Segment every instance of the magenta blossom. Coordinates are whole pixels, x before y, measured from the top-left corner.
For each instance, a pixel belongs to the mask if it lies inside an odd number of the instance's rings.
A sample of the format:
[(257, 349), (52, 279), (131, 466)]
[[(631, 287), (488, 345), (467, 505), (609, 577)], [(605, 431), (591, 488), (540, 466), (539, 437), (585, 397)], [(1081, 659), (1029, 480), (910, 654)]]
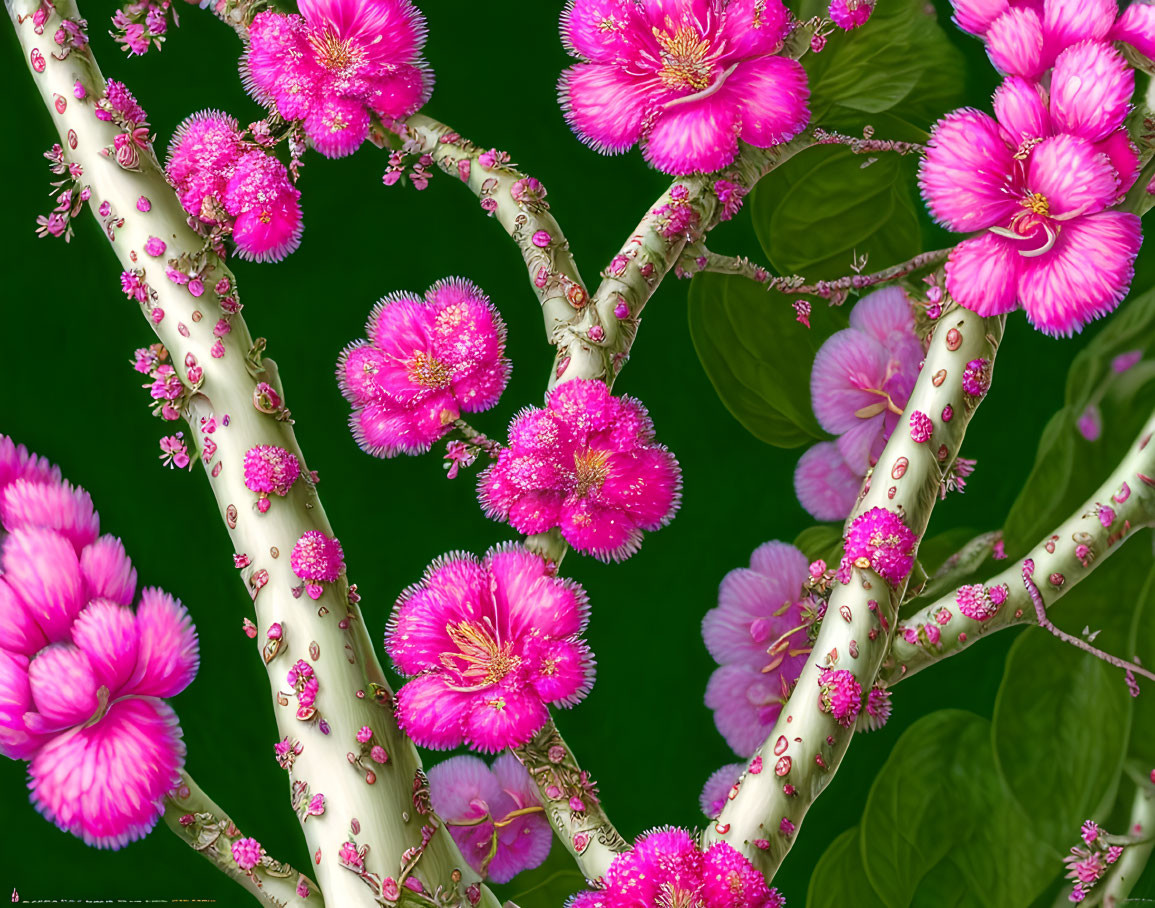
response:
[(1083, 41), (1125, 41), (1150, 58), (1155, 54), (1155, 6), (1141, 0), (1130, 4), (1120, 17), (1116, 0), (951, 0), (955, 10), (954, 22), (962, 29), (985, 38), (992, 63), (1006, 74), (1040, 78), (1064, 49)]
[(835, 25), (844, 30), (848, 31), (863, 25), (869, 19), (874, 7), (874, 0), (829, 0), (828, 13)]
[(691, 833), (684, 829), (665, 827), (649, 831), (638, 837), (634, 849), (617, 855), (603, 878), (604, 889), (579, 893), (568, 904), (568, 908), (666, 908), (670, 906), (690, 906), (694, 908), (781, 908), (785, 903), (778, 891), (768, 886), (763, 875), (739, 852), (727, 843), (718, 842), (702, 853)]
[(205, 110), (192, 115), (179, 124), (169, 145), (166, 172), (186, 210), (203, 224), (230, 229), (241, 258), (258, 261), (279, 261), (298, 247), (303, 229), (298, 190), (293, 184), (286, 167), (263, 149), (243, 140), (237, 121), (229, 115), (213, 110)]
[(290, 556), (291, 569), (296, 576), (305, 582), (305, 591), (311, 599), (316, 600), (322, 595), (323, 589), (320, 583), (335, 582), (345, 569), (342, 547), (338, 539), (315, 529), (304, 532), (295, 544)]
[(1050, 335), (1068, 335), (1115, 309), (1128, 290), (1142, 236), (1138, 216), (1112, 208), (1134, 181), (1137, 159), (1122, 127), (1133, 88), (1134, 75), (1119, 53), (1109, 46), (1091, 43), (1073, 46), (1058, 56), (1048, 101), (1041, 88), (1023, 80), (1009, 79), (994, 96), (996, 119), (974, 109), (955, 110), (936, 125), (920, 173), (921, 190), (934, 217), (949, 230), (986, 232), (962, 241), (951, 253), (946, 266), (946, 288), (959, 303), (984, 316), (1009, 312), (1021, 304), (1033, 326)]
[(562, 73), (558, 90), (568, 123), (581, 140), (604, 154), (620, 153), (640, 142), (647, 162), (672, 175), (718, 171), (734, 161), (740, 140), (763, 148), (787, 142), (809, 123), (807, 79), (803, 67), (795, 60), (777, 56), (791, 27), (791, 15), (780, 0), (571, 0), (562, 14), (561, 32), (568, 51), (583, 61)]
[(752, 755), (768, 734), (790, 689), (806, 664), (810, 651), (807, 614), (812, 605), (802, 586), (810, 576), (806, 556), (792, 545), (772, 540), (756, 548), (750, 557), (750, 568), (736, 568), (727, 574), (719, 587), (719, 604), (703, 617), (702, 636), (711, 655), (721, 665), (711, 676), (705, 695), (705, 705), (714, 710), (716, 726), (739, 756)]
[(86, 492), (61, 480), (59, 470), (0, 435), (0, 568), (0, 755), (28, 761), (31, 802), (44, 817), (94, 847), (117, 849), (149, 833), (163, 813), (163, 797), (179, 781), (185, 753), (177, 716), (164, 700), (181, 692), (194, 678), (199, 662), (197, 634), (183, 605), (161, 590), (146, 587), (135, 610), (136, 573), (118, 538), (99, 534), (99, 519)]
[(448, 278), (433, 285), (422, 298), (412, 293), (395, 293), (375, 305), (365, 329), (369, 339), (354, 342), (343, 351), (337, 365), (337, 377), (344, 395), (354, 406), (349, 425), (360, 447), (372, 455), (382, 457), (425, 452), (452, 429), (452, 424), (464, 412), (480, 412), (495, 406), (509, 379), (510, 363), (505, 354), (506, 325), (495, 307), (477, 286), (461, 278)]
[(874, 507), (857, 516), (851, 524), (845, 536), (845, 552), (840, 567), (838, 580), (848, 583), (851, 566), (874, 571), (892, 586), (896, 586), (909, 575), (914, 563), (914, 552), (918, 537), (904, 522), (900, 515), (884, 508)]
[(489, 768), (482, 759), (471, 756), (457, 756), (431, 767), (428, 774), (432, 807), (445, 823), (467, 862), (482, 878), (504, 884), (520, 873), (540, 866), (548, 856), (553, 836), (549, 822), (541, 808), (535, 784), (526, 770), (511, 753), (502, 753)]
[(512, 421), (509, 432), (510, 444), (479, 478), (479, 497), (489, 517), (506, 520), (520, 532), (533, 535), (559, 526), (562, 535), (573, 548), (605, 561), (626, 559), (640, 547), (643, 530), (656, 531), (671, 520), (680, 503), (681, 474), (675, 457), (664, 447), (655, 443), (652, 423), (642, 403), (630, 397), (615, 398), (601, 381), (577, 379), (558, 386), (550, 394), (545, 408), (526, 408)]
[(862, 298), (850, 313), (850, 327), (831, 336), (818, 351), (810, 378), (812, 407), (822, 429), (839, 436), (836, 443), (820, 443), (805, 454), (796, 468), (795, 487), (799, 500), (812, 515), (821, 520), (842, 520), (849, 514), (868, 468), (875, 464), (904, 411), (924, 353), (916, 335), (910, 301), (900, 287), (889, 287)]
[(272, 494), (283, 497), (287, 495), (300, 474), (299, 461), (295, 455), (283, 448), (272, 445), (256, 445), (246, 451), (244, 459), (244, 480), (246, 488), (258, 494), (258, 509), (262, 514), (268, 511), (270, 505), (268, 496)]
[(249, 47), (242, 61), (242, 72), (251, 95), (286, 119), (303, 121), (305, 134), (314, 147), (327, 157), (342, 157), (355, 151), (368, 136), (371, 114), (387, 119), (408, 117), (426, 102), (432, 90), (433, 76), (421, 55), (426, 32), (423, 14), (408, 0), (300, 0), (301, 16), (268, 11), (256, 15), (249, 29)]
[(449, 749), (465, 743), (477, 751), (494, 752), (526, 743), (547, 722), (547, 705), (572, 706), (585, 697), (594, 682), (594, 657), (580, 636), (587, 622), (588, 609), (585, 593), (577, 583), (557, 578), (548, 562), (525, 548), (510, 545), (490, 549), (482, 560), (466, 553), (452, 553), (432, 563), (421, 582), (408, 588), (400, 597), (386, 633), (386, 647), (400, 673), (411, 678), (397, 693), (397, 721), (417, 744), (434, 749)]

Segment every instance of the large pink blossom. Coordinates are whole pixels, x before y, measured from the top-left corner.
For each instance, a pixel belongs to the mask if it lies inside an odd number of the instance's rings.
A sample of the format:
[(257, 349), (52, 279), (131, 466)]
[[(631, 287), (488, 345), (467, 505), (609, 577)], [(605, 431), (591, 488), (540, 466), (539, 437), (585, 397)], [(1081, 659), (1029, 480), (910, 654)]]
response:
[(99, 534), (99, 520), (87, 493), (62, 481), (58, 470), (0, 435), (0, 525), (3, 529), (0, 586), (0, 755), (28, 761), (32, 804), (50, 821), (95, 847), (118, 848), (149, 833), (163, 812), (163, 797), (179, 779), (185, 753), (177, 717), (165, 700), (181, 692), (193, 680), (199, 660), (197, 635), (184, 606), (161, 590), (146, 587), (135, 610), (136, 574), (118, 538)]
[(462, 412), (478, 412), (494, 407), (508, 382), (511, 364), (505, 355), (506, 326), (496, 308), (476, 285), (457, 277), (436, 282), (422, 298), (412, 293), (397, 293), (383, 299), (373, 310), (366, 326), (368, 340), (355, 341), (341, 353), (336, 371), (343, 395), (354, 405), (349, 425), (361, 449), (381, 458), (423, 452), (450, 431)]
[(792, 545), (772, 540), (758, 547), (751, 555), (749, 568), (736, 568), (727, 574), (719, 587), (719, 605), (707, 612), (702, 625), (703, 638), (712, 657), (719, 663), (706, 688), (705, 703), (714, 711), (717, 728), (737, 754), (744, 757), (753, 753), (768, 734), (793, 683), (797, 680), (809, 657), (808, 614), (812, 605), (803, 588), (809, 572), (806, 556)]
[(433, 83), (432, 73), (421, 56), (426, 31), (424, 17), (409, 0), (300, 0), (301, 16), (267, 11), (257, 14), (249, 29), (249, 46), (241, 66), (250, 91), (260, 102), (274, 108), (286, 120), (302, 120), (307, 138), (319, 152), (331, 158), (353, 153), (367, 137), (372, 114), (388, 119), (405, 117), (417, 110), (429, 97)]
[(465, 743), (477, 751), (492, 752), (526, 743), (547, 721), (547, 705), (572, 706), (584, 698), (594, 682), (594, 658), (580, 635), (589, 617), (586, 596), (580, 585), (557, 577), (549, 563), (523, 547), (507, 546), (490, 549), (482, 560), (466, 553), (452, 553), (434, 562), (419, 583), (407, 589), (398, 600), (384, 640), (399, 673), (412, 678), (397, 693), (397, 717), (402, 728), (421, 746), (447, 750)]
[(603, 878), (602, 890), (580, 893), (568, 903), (568, 908), (666, 908), (670, 906), (691, 906), (695, 908), (781, 908), (785, 903), (778, 891), (769, 887), (763, 875), (739, 852), (727, 843), (718, 842), (702, 853), (690, 831), (678, 828), (665, 827), (652, 830), (639, 836), (632, 850), (617, 855)]
[(571, 54), (583, 61), (562, 73), (558, 91), (568, 122), (580, 139), (605, 154), (621, 153), (640, 142), (647, 161), (666, 173), (716, 172), (735, 160), (739, 139), (761, 148), (783, 143), (797, 135), (809, 121), (806, 73), (798, 61), (777, 55), (791, 27), (791, 15), (780, 0), (571, 0), (561, 16), (562, 39)]
[(992, 64), (1007, 74), (1035, 78), (1042, 76), (1063, 50), (1082, 41), (1125, 41), (1150, 58), (1155, 52), (1155, 5), (1143, 1), (1131, 3), (1120, 16), (1116, 0), (951, 0), (955, 10), (954, 20), (961, 29), (985, 38)]
[(946, 264), (947, 289), (958, 302), (982, 315), (1001, 314), (1021, 306), (1037, 329), (1052, 335), (1068, 335), (1114, 310), (1129, 288), (1142, 235), (1138, 216), (1112, 208), (1135, 179), (1136, 156), (1121, 128), (1133, 86), (1133, 74), (1117, 51), (1105, 44), (1080, 44), (1061, 53), (1056, 63), (1049, 100), (1037, 86), (1023, 80), (1008, 80), (994, 97), (997, 120), (973, 108), (954, 111), (937, 124), (920, 171), (920, 186), (933, 215), (945, 226), (956, 231), (987, 231), (958, 244)]
[(630, 397), (613, 397), (603, 382), (596, 380), (573, 380), (552, 390), (545, 408), (524, 409), (510, 424), (510, 445), (479, 478), (479, 496), (488, 516), (506, 520), (521, 533), (543, 533), (557, 526), (571, 547), (604, 560), (622, 560), (639, 548), (643, 530), (656, 531), (671, 520), (680, 503), (681, 474), (676, 459), (665, 447), (655, 443), (652, 423), (642, 403)]
[[(511, 753), (503, 753), (490, 766), (479, 758), (467, 755), (454, 757), (430, 768), (428, 774), (432, 807), (445, 823), (468, 864), (483, 877), (495, 883), (505, 883), (523, 871), (538, 867), (548, 857), (553, 835), (549, 822), (541, 808), (535, 784), (527, 771)], [(532, 811), (512, 817), (514, 811)]]
[(819, 444), (800, 460), (794, 479), (800, 503), (819, 520), (842, 520), (850, 510), (867, 469), (876, 462), (900, 418), (916, 379), (923, 353), (915, 331), (910, 303), (901, 287), (890, 287), (862, 297), (850, 314), (850, 327), (831, 336), (818, 351), (810, 378), (812, 408), (822, 429), (838, 436), (835, 452), (829, 444)]

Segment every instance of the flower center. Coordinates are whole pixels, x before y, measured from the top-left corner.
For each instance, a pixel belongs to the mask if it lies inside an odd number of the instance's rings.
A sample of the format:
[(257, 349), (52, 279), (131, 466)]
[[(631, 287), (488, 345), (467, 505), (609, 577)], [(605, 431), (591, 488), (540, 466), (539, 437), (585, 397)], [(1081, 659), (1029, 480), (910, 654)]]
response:
[(610, 471), (607, 464), (608, 452), (591, 449), (585, 451), (574, 453), (575, 476), (576, 486), (574, 491), (577, 497), (586, 497), (591, 493), (600, 490)]
[(1041, 193), (1035, 192), (1030, 194), (1019, 203), (1029, 212), (1044, 217), (1050, 217), (1048, 198)]
[(335, 72), (341, 72), (364, 58), (363, 51), (353, 43), (351, 39), (343, 40), (331, 29), (326, 27), (322, 30), (312, 32), (307, 39), (315, 52), (317, 63), (327, 70)]
[(672, 883), (667, 882), (662, 885), (657, 902), (658, 908), (700, 908), (702, 903), (696, 891), (681, 888)]
[(407, 371), (409, 379), (415, 383), (424, 387), (436, 389), (443, 389), (449, 386), (450, 382), (449, 370), (442, 362), (421, 351), (415, 351), (412, 358), (407, 364)]
[(520, 665), (522, 659), (512, 653), (512, 643), (499, 644), (490, 629), (471, 622), (462, 621), (455, 625), (447, 624), (445, 630), (459, 652), (442, 653), (440, 658), (443, 666), (449, 670), (458, 673), (463, 684), (452, 689), (465, 692), (481, 690), (499, 683)]
[(707, 58), (710, 44), (691, 26), (682, 26), (671, 35), (654, 27), (653, 33), (661, 48), (662, 67), (658, 74), (664, 85), (673, 89), (688, 89), (701, 92), (711, 84), (713, 65)]

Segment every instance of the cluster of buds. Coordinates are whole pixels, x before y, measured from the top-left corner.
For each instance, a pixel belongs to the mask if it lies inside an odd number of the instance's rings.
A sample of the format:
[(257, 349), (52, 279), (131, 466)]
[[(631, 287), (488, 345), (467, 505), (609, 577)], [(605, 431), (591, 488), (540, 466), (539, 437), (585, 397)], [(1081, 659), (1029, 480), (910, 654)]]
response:
[(160, 50), (169, 27), (169, 18), (174, 27), (180, 24), (171, 0), (162, 0), (155, 2), (140, 0), (126, 5), (112, 16), (113, 29), (110, 34), (116, 43), (130, 56), (146, 54), (151, 45)]
[(112, 158), (125, 170), (140, 171), (140, 156), (142, 152), (151, 152), (152, 137), (149, 132), (149, 125), (146, 113), (124, 84), (113, 80), (108, 80), (104, 97), (97, 101), (95, 113), (97, 119), (114, 124), (123, 131), (115, 137), (113, 145), (102, 149), (101, 153)]
[(1068, 899), (1074, 903), (1083, 902), (1094, 888), (1107, 873), (1109, 868), (1117, 862), (1123, 853), (1125, 845), (1113, 843), (1114, 837), (1105, 835), (1096, 822), (1088, 820), (1081, 826), (1081, 836), (1082, 844), (1072, 847), (1068, 856), (1063, 859), (1067, 869), (1067, 878), (1076, 882)]
[[(434, 159), (429, 153), (425, 152), (419, 136), (403, 129), (400, 134), (402, 141), (401, 148), (391, 151), (388, 161), (388, 165), (382, 177), (383, 184), (388, 187), (395, 185), (405, 176), (418, 191), (426, 189), (431, 176)], [(464, 159), (465, 168), (459, 171), (463, 182), (468, 180), (470, 171), (468, 159)], [(442, 142), (450, 144), (459, 137), (452, 133), (442, 137)]]
[[(169, 354), (162, 344), (157, 343), (135, 351), (134, 370), (149, 377), (151, 381), (141, 386), (149, 391), (153, 415), (168, 421), (178, 421), (185, 400), (198, 389), (203, 379), (203, 373), (196, 367), (187, 369), (190, 385), (186, 386), (172, 365), (167, 361)], [(126, 275), (134, 273), (125, 271)]]
[(83, 175), (83, 167), (78, 163), (65, 161), (62, 146), (55, 143), (43, 156), (49, 161), (51, 171), (64, 179), (52, 183), (53, 189), (51, 194), (56, 196), (56, 205), (49, 214), (38, 216), (36, 232), (41, 237), (51, 236), (64, 238), (67, 243), (73, 235), (71, 222), (80, 212), (84, 204), (91, 196), (91, 189), (79, 181)]

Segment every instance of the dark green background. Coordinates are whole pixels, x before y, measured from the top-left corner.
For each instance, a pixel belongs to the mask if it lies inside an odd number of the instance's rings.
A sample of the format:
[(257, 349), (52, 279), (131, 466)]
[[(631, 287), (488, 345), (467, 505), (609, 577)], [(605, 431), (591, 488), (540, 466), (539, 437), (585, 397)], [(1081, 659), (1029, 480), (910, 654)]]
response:
[[(61, 464), (66, 477), (91, 491), (107, 530), (122, 536), (145, 584), (160, 584), (189, 604), (202, 638), (202, 670), (195, 684), (175, 701), (189, 748), (188, 767), (203, 786), (276, 856), (305, 868), (309, 863), (288, 805), (284, 775), (274, 764), (268, 685), (240, 624), (251, 608), (203, 477), (161, 469), (156, 441), (169, 428), (148, 416), (147, 396), (130, 364), (133, 349), (154, 340), (135, 307), (119, 292), (116, 264), (95, 222), (85, 214), (71, 245), (33, 235), (35, 215), (48, 211), (48, 172), (41, 154), (55, 139), (12, 38), (4, 37), (0, 69), (7, 104), (0, 167), (8, 176), (4, 200), (0, 430)], [(540, 402), (552, 356), (519, 254), (457, 181), (438, 174), (426, 192), (380, 185), (385, 155), (367, 145), (352, 158), (330, 162), (310, 153), (301, 180), (306, 229), (301, 250), (280, 266), (234, 263), (249, 324), (280, 364), (302, 448), (322, 479), (321, 492), (377, 638), (395, 597), (438, 554), (457, 547), (479, 551), (514, 534), (483, 517), (474, 500), (472, 478), (445, 481), (437, 456), (383, 462), (363, 455), (351, 441), (332, 369), (340, 347), (360, 335), (372, 302), (395, 289), (421, 290), (444, 275), (465, 275), (487, 290), (508, 321), (514, 376), (500, 406), (474, 422), (499, 438), (516, 409)], [(685, 479), (684, 505), (671, 527), (648, 537), (639, 555), (615, 567), (571, 554), (563, 569), (584, 583), (594, 606), (589, 638), (598, 659), (599, 683), (581, 706), (557, 722), (597, 781), (612, 818), (627, 837), (659, 823), (699, 824), (699, 788), (712, 769), (733, 759), (701, 701), (711, 664), (698, 629), (722, 576), (768, 538), (791, 539), (810, 522), (794, 500), (791, 475), (799, 452), (769, 448), (750, 436), (721, 405), (695, 356), (686, 326), (686, 283), (669, 280), (650, 303), (631, 361), (616, 386), (648, 404), (661, 439), (680, 457)], [(587, 281), (593, 281), (668, 181), (646, 168), (637, 152), (617, 158), (600, 157), (571, 138), (555, 99), (555, 76), (568, 63), (556, 34), (559, 3), (528, 0), (486, 4), (425, 0), (437, 87), (427, 111), (480, 144), (507, 149), (518, 166), (542, 180)], [(26, 801), (23, 764), (0, 763), (0, 899), (15, 886), (24, 898), (206, 898), (233, 905), (248, 898), (163, 830), (117, 854), (97, 853), (41, 820)], [(1067, 365), (1084, 340), (1054, 341), (1032, 332), (1020, 314), (1011, 317), (993, 391), (977, 415), (963, 453), (980, 461), (965, 496), (953, 496), (936, 510), (934, 528), (998, 526), (1030, 468), (1039, 431), (1062, 400)], [(928, 711), (954, 705), (989, 716), (1012, 634), (1003, 634), (896, 691), (894, 719), (880, 732), (858, 738), (843, 767), (813, 810), (777, 882), (793, 905), (802, 905), (811, 868), (835, 834), (858, 821), (870, 782), (903, 729)], [(106, 75), (126, 80), (150, 114), (162, 149), (179, 119), (205, 106), (226, 109), (245, 121), (261, 115), (236, 77), (237, 38), (210, 15), (181, 3), (182, 24), (161, 53), (126, 62), (106, 35), (111, 2), (83, 6)], [(952, 39), (967, 53), (968, 101), (983, 106), (996, 80), (979, 46), (947, 25)], [(746, 215), (711, 238), (715, 251), (758, 255)]]

